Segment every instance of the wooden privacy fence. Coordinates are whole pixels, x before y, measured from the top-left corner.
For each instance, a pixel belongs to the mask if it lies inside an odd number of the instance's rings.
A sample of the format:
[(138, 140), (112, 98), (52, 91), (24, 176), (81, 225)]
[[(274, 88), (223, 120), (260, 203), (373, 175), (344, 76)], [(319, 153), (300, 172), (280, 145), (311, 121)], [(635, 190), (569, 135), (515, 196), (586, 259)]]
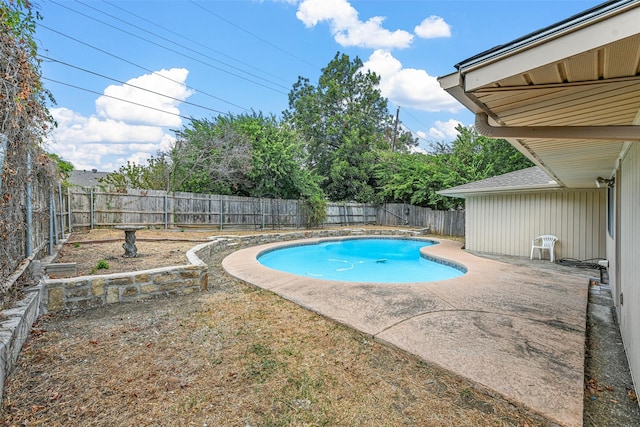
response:
[(378, 209), (376, 223), (380, 225), (392, 225), (399, 226), (404, 225), (414, 227), (422, 227), (429, 228), (431, 233), (442, 235), (455, 236), (465, 236), (465, 213), (463, 210), (449, 211), (443, 211), (433, 210), (429, 208), (399, 203), (385, 203)]
[[(74, 187), (69, 190), (68, 197), (70, 221), (73, 227), (89, 228), (110, 227), (121, 224), (138, 225), (167, 229), (172, 228), (264, 229), (308, 228), (309, 222), (304, 201), (294, 200), (199, 194), (176, 192), (172, 193), (156, 190), (128, 190), (124, 193)], [(425, 208), (400, 204), (387, 204), (380, 206), (351, 202), (328, 202), (326, 210), (326, 219), (322, 226), (340, 225), (344, 226), (372, 224), (396, 226), (429, 227), (435, 234), (464, 235), (464, 213), (435, 211)], [(409, 214), (404, 213), (408, 206)]]

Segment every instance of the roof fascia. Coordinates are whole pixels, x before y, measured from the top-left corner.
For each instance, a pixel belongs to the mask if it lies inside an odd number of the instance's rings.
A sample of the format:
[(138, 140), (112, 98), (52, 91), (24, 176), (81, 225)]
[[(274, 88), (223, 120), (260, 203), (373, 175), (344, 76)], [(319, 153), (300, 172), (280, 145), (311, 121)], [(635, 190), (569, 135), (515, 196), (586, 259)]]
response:
[(524, 186), (498, 187), (491, 187), (471, 189), (461, 189), (457, 190), (453, 189), (443, 190), (437, 191), (436, 194), (452, 197), (465, 198), (468, 196), (496, 194), (517, 194), (547, 191), (564, 191), (568, 188), (555, 184), (550, 185), (544, 184), (546, 185)]
[(464, 93), (464, 85), (459, 72), (453, 72), (455, 73), (440, 77), (437, 79), (441, 87), (446, 91), (464, 106), (473, 113), (478, 114), (484, 111), (479, 104), (475, 102), (475, 96), (472, 97)]
[(599, 13), (593, 13), (557, 27), (553, 27), (542, 33), (537, 33), (524, 40), (518, 41), (482, 56), (458, 64), (464, 91), (468, 92), (514, 75), (520, 74), (544, 65), (560, 61), (567, 58), (637, 34), (640, 20), (640, 0), (617, 2)]

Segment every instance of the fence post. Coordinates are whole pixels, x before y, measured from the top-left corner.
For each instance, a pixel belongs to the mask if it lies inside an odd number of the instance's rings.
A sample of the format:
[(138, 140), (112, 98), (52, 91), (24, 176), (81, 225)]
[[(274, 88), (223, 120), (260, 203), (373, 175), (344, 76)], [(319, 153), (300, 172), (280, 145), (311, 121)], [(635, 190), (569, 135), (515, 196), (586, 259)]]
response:
[(163, 197), (163, 202), (164, 218), (164, 226), (165, 230), (168, 229), (168, 196), (166, 193)]
[[(25, 248), (25, 257), (29, 257), (33, 251), (33, 212), (32, 195), (33, 193), (31, 151), (27, 151), (27, 162), (26, 199), (26, 225)], [(2, 175), (0, 172), (0, 180)]]
[(208, 195), (208, 224), (212, 224), (212, 218), (213, 220), (212, 213), (212, 202), (211, 195)]
[(220, 199), (220, 211), (219, 209), (220, 215), (220, 230), (224, 229), (223, 228), (223, 208), (224, 206), (223, 201), (223, 197), (221, 194)]
[(71, 193), (69, 187), (67, 190), (67, 197), (68, 219), (69, 233), (73, 232), (72, 231), (72, 212), (71, 197)]
[(54, 232), (54, 217), (55, 213), (53, 211), (53, 199), (50, 195), (49, 202), (49, 255), (53, 255), (54, 244), (53, 240)]
[(52, 215), (53, 221), (53, 238), (54, 242), (57, 246), (58, 242), (59, 244), (58, 235), (57, 212), (56, 209), (55, 199), (53, 187), (51, 187), (50, 200), (51, 207), (51, 211), (50, 215)]
[(94, 227), (94, 192), (93, 187), (90, 191), (90, 229), (93, 229)]
[(60, 215), (60, 232), (63, 240), (65, 237), (65, 219), (63, 206), (62, 189), (61, 182), (58, 182), (59, 201)]
[(262, 196), (261, 198), (260, 196), (259, 201), (261, 216), (261, 227), (263, 231), (265, 228), (265, 211)]

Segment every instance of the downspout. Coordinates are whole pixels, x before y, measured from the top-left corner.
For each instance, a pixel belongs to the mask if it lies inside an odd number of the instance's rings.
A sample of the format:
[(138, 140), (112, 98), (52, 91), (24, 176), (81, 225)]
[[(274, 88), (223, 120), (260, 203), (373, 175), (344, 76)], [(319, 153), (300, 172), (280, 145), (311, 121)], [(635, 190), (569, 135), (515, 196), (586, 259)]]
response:
[(475, 117), (475, 128), (481, 134), (488, 137), (505, 139), (510, 138), (541, 139), (578, 139), (612, 141), (632, 141), (636, 142), (640, 141), (640, 126), (636, 125), (589, 126), (497, 126), (489, 124), (489, 119), (487, 113), (478, 113)]

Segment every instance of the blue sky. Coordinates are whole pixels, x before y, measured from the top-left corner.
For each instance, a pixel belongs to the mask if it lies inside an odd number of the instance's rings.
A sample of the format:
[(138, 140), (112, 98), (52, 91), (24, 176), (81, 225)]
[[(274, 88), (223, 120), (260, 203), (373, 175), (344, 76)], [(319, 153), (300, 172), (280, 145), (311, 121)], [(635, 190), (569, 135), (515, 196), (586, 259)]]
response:
[(300, 75), (316, 85), (322, 69), (339, 52), (361, 59), (367, 68), (381, 75), (380, 90), (388, 100), (391, 114), (399, 107), (402, 124), (419, 138), (421, 148), (427, 149), (432, 141), (449, 141), (455, 138), (455, 124), (471, 125), (474, 117), (439, 87), (436, 78), (453, 72), (455, 64), (478, 53), (557, 22), (596, 5), (601, 1), (563, 0), (486, 0), (260, 0), (104, 1), (36, 0), (35, 6), (44, 19), (38, 22), (37, 35), (45, 87), (52, 93), (57, 103), (49, 107), (58, 125), (47, 142), (47, 149), (73, 163), (76, 169), (112, 171), (129, 162), (143, 163), (159, 150), (168, 150), (175, 139), (174, 130), (188, 123), (188, 118), (211, 118), (221, 114), (239, 114), (252, 111), (279, 116), (288, 106), (288, 93)]

